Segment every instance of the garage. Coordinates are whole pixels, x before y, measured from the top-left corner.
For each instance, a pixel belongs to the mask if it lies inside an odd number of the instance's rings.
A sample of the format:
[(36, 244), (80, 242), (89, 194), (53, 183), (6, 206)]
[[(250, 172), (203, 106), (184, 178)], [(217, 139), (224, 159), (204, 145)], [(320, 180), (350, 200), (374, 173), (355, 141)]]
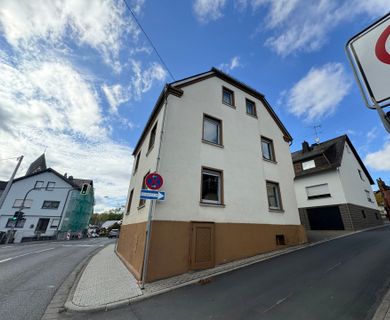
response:
[(307, 210), (307, 214), (310, 225), (310, 230), (345, 230), (344, 225), (341, 216), (340, 211), (338, 206), (326, 206), (328, 207), (311, 208)]

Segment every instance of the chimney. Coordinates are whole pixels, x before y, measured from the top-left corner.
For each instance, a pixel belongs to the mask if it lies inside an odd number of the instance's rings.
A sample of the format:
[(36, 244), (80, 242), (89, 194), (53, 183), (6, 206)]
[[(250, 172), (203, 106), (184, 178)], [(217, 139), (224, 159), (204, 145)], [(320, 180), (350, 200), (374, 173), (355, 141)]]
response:
[(69, 180), (73, 180), (73, 176), (69, 176), (68, 178)]
[(302, 153), (303, 153), (307, 152), (311, 150), (311, 148), (308, 142), (306, 141), (305, 140), (302, 144)]
[(65, 172), (64, 177), (67, 178), (67, 173), (66, 174)]

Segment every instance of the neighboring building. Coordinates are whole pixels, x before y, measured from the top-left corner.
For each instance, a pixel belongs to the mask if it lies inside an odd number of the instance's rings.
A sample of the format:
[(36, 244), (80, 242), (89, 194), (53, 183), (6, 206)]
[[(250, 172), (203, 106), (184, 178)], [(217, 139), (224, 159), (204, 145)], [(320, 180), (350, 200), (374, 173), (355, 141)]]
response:
[(390, 219), (390, 186), (387, 186), (385, 182), (381, 179), (380, 178), (376, 180), (379, 188), (379, 191), (376, 191), (380, 193), (380, 197), (382, 201), (381, 202), (382, 207), (383, 205), (383, 209), (388, 219)]
[(371, 186), (374, 182), (347, 135), (339, 137), (311, 146), (305, 141), (302, 145), (302, 149), (292, 154), (295, 173), (295, 180), (294, 184), (301, 221), (306, 228), (312, 230), (358, 230), (383, 224)]
[[(294, 175), (289, 148), (291, 137), (262, 94), (214, 68), (209, 71), (167, 85), (160, 95), (133, 154), (135, 158), (126, 207), (117, 249), (120, 256), (137, 279), (141, 279), (145, 249), (146, 229), (149, 210), (152, 216), (150, 250), (147, 259), (147, 274), (144, 280), (148, 282), (184, 273), (190, 270), (209, 268), (220, 264), (280, 248), (286, 245), (296, 245), (306, 241), (306, 234), (300, 223), (293, 187)], [(164, 189), (167, 199), (152, 206), (150, 201), (140, 200), (140, 189), (145, 188), (144, 177), (150, 172), (158, 172), (164, 177)]]
[[(83, 232), (88, 226), (88, 222), (93, 210), (94, 200), (92, 180), (85, 180), (75, 179), (59, 173), (53, 169), (46, 167), (45, 155), (41, 155), (29, 168), (26, 175), (18, 178), (14, 180), (2, 206), (0, 209), (0, 231), (5, 232), (10, 232), (14, 228), (14, 242), (44, 239), (51, 239), (55, 238), (62, 232), (63, 234), (69, 231), (75, 233)], [(24, 212), (24, 219), (15, 224), (12, 218), (17, 210)], [(80, 190), (84, 184), (90, 185), (88, 195), (81, 195)], [(24, 208), (21, 208), (25, 196)]]

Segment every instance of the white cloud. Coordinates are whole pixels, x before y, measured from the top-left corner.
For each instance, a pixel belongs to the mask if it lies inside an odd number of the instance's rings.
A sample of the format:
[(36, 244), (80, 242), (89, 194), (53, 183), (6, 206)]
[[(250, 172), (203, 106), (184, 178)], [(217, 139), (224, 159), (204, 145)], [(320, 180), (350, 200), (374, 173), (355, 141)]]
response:
[(334, 31), (336, 27), (357, 17), (367, 17), (371, 19), (379, 17), (390, 10), (390, 1), (386, 0), (375, 0), (371, 1), (363, 0), (350, 0), (346, 1), (334, 0), (321, 0), (317, 1), (295, 0), (235, 0), (239, 8), (247, 8), (249, 3), (255, 12), (263, 13), (265, 8), (267, 13), (261, 25), (257, 30), (265, 30), (273, 34), (265, 40), (265, 45), (269, 47), (282, 57), (299, 52), (310, 52), (318, 50), (328, 41), (328, 34)]
[(119, 84), (118, 84), (111, 86), (104, 84), (102, 87), (102, 89), (105, 94), (110, 106), (110, 112), (114, 114), (118, 113), (118, 107), (122, 104), (128, 101), (131, 97), (130, 93), (128, 89), (124, 88)]
[(390, 141), (386, 141), (381, 150), (367, 154), (367, 155), (364, 160), (367, 165), (376, 170), (382, 171), (384, 170), (389, 171), (390, 169)]
[(141, 95), (146, 92), (150, 90), (152, 86), (156, 81), (161, 82), (165, 80), (167, 75), (166, 71), (161, 65), (157, 63), (153, 63), (149, 65), (149, 67), (143, 70), (141, 61), (131, 60), (133, 75), (131, 80), (131, 84), (130, 88), (135, 99), (140, 99)]
[(368, 144), (374, 140), (378, 135), (379, 132), (378, 127), (374, 127), (366, 134), (367, 144)]
[(232, 70), (238, 67), (241, 67), (242, 65), (238, 56), (234, 56), (230, 61), (231, 62), (225, 63), (223, 63), (218, 67), (222, 70), (227, 71), (227, 72)]
[(318, 68), (313, 68), (300, 80), (290, 89), (286, 96), (287, 102), (287, 110), (296, 116), (302, 117), (307, 121), (313, 121), (333, 114), (341, 101), (347, 95), (351, 85), (351, 81), (345, 72), (343, 65), (339, 63), (330, 63)]
[(193, 7), (194, 12), (199, 22), (204, 23), (206, 23), (210, 21), (216, 20), (222, 17), (223, 15), (222, 11), (224, 8), (226, 1), (227, 0), (195, 0)]
[[(125, 35), (129, 34), (136, 38), (140, 32), (134, 22), (125, 15), (125, 7), (121, 1), (98, 0), (93, 1), (81, 0), (60, 0), (56, 1), (46, 0), (33, 1), (11, 0), (1, 2), (0, 11), (0, 27), (8, 43), (21, 52), (25, 51), (38, 53), (47, 49), (47, 45), (58, 49), (71, 50), (64, 45), (65, 39), (70, 38), (81, 46), (86, 45), (98, 51), (106, 63), (113, 67), (115, 71), (120, 71), (120, 64), (118, 60), (118, 56)], [(134, 5), (138, 13), (144, 1), (136, 1)]]

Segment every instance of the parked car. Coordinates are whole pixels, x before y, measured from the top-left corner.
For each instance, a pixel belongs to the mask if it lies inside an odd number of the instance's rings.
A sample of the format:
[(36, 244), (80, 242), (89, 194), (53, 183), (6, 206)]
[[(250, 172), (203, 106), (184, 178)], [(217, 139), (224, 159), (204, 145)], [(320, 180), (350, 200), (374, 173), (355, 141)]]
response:
[(111, 230), (108, 235), (108, 238), (118, 238), (119, 236), (119, 229), (111, 229)]

